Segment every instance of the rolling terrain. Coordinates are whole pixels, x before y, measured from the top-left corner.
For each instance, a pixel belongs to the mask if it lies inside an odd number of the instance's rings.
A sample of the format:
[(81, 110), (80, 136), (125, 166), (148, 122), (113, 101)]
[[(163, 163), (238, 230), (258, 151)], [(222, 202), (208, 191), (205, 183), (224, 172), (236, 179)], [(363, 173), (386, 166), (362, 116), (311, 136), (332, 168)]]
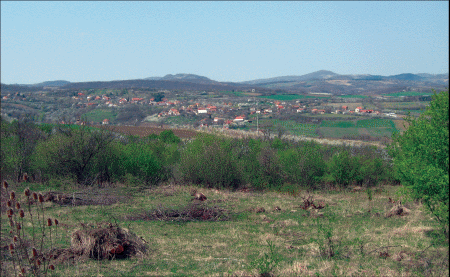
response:
[(254, 89), (260, 92), (272, 93), (274, 94), (286, 92), (293, 93), (328, 93), (336, 95), (375, 94), (385, 94), (404, 90), (409, 91), (429, 91), (433, 89), (439, 90), (448, 87), (448, 73), (435, 75), (426, 73), (414, 74), (409, 73), (387, 76), (363, 74), (347, 75), (342, 75), (329, 71), (322, 70), (299, 76), (284, 76), (246, 81), (238, 83), (232, 82), (219, 82), (206, 77), (192, 74), (169, 74), (163, 77), (150, 77), (142, 79), (91, 82), (48, 81), (31, 85), (24, 85), (18, 84), (10, 85), (2, 84), (2, 91), (21, 91), (46, 87), (58, 87), (62, 89), (106, 89), (145, 88), (165, 90), (181, 90), (202, 91), (210, 90), (214, 91), (227, 90), (250, 90)]

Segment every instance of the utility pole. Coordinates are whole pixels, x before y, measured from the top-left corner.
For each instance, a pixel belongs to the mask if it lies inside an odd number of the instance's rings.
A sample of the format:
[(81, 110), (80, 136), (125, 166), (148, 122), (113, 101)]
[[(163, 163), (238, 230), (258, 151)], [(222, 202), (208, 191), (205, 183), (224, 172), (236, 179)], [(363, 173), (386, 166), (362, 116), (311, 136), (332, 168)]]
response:
[(258, 110), (259, 112), (258, 105), (259, 104), (257, 101), (257, 107), (255, 113), (256, 111), (257, 117), (257, 136), (259, 136), (259, 122), (258, 117), (259, 115)]

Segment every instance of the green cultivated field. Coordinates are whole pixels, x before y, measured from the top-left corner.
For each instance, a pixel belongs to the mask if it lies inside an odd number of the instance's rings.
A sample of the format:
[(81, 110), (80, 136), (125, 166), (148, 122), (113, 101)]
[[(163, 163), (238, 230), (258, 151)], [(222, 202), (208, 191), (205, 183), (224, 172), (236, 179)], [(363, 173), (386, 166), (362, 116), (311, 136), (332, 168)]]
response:
[(298, 123), (294, 121), (289, 121), (273, 120), (274, 126), (275, 126), (273, 130), (276, 132), (276, 126), (279, 125), (283, 126), (290, 134), (297, 136), (301, 136), (314, 137), (318, 136), (315, 132), (318, 126), (318, 125), (314, 124), (302, 123)]
[(355, 128), (355, 123), (352, 121), (322, 121), (320, 127), (325, 127), (342, 128)]
[(421, 92), (409, 91), (407, 92), (401, 92), (386, 94), (383, 95), (386, 96), (397, 97), (404, 96), (430, 96), (434, 94), (431, 92), (424, 92), (426, 93)]
[(356, 127), (361, 128), (381, 128), (379, 127), (386, 128), (391, 128), (395, 129), (395, 124), (391, 121), (393, 120), (385, 119), (368, 119), (364, 120), (358, 120), (356, 124)]
[(331, 98), (328, 96), (320, 96), (302, 95), (272, 95), (270, 96), (259, 96), (260, 98), (264, 98), (269, 99), (283, 101), (287, 101), (299, 99), (312, 98)]
[(220, 91), (220, 93), (228, 94), (232, 94), (236, 96), (243, 96), (241, 95), (245, 93), (246, 92), (238, 91), (233, 91), (235, 92), (231, 91)]
[(320, 127), (319, 129), (325, 138), (341, 138), (345, 136), (356, 136), (360, 135), (360, 129), (358, 128), (348, 128), (330, 127)]
[(95, 109), (83, 115), (84, 116), (86, 116), (88, 122), (89, 121), (100, 122), (104, 120), (105, 119), (109, 119), (111, 122), (117, 116), (117, 112), (115, 112), (111, 109)]
[(390, 137), (393, 133), (398, 131), (395, 126), (394, 121), (387, 119), (364, 119), (366, 120), (348, 121), (322, 121), (320, 127), (320, 131), (325, 137), (340, 138), (346, 136), (369, 135), (375, 137), (383, 137), (387, 136)]

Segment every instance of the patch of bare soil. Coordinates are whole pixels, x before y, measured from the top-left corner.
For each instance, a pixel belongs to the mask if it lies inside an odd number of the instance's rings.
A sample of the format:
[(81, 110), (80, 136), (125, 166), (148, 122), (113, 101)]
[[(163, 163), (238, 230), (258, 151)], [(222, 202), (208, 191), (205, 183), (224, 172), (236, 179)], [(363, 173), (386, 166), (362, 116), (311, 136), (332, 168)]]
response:
[(349, 80), (327, 80), (326, 82), (331, 84), (338, 85), (343, 85), (350, 86), (353, 84), (349, 83)]
[(180, 209), (175, 209), (164, 207), (161, 205), (154, 209), (138, 214), (125, 216), (124, 220), (145, 220), (150, 221), (154, 220), (167, 221), (192, 221), (196, 220), (203, 221), (225, 221), (230, 219), (230, 214), (226, 209), (215, 206), (208, 206), (204, 204), (200, 203), (192, 203)]

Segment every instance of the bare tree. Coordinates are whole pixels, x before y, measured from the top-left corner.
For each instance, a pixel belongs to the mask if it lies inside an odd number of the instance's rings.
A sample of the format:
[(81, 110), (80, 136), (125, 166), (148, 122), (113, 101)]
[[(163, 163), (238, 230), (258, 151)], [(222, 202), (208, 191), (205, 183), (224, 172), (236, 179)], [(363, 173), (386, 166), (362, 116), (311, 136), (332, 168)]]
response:
[(263, 134), (264, 138), (264, 140), (266, 140), (270, 139), (273, 129), (274, 126), (272, 121), (266, 121), (262, 123), (259, 128)]

